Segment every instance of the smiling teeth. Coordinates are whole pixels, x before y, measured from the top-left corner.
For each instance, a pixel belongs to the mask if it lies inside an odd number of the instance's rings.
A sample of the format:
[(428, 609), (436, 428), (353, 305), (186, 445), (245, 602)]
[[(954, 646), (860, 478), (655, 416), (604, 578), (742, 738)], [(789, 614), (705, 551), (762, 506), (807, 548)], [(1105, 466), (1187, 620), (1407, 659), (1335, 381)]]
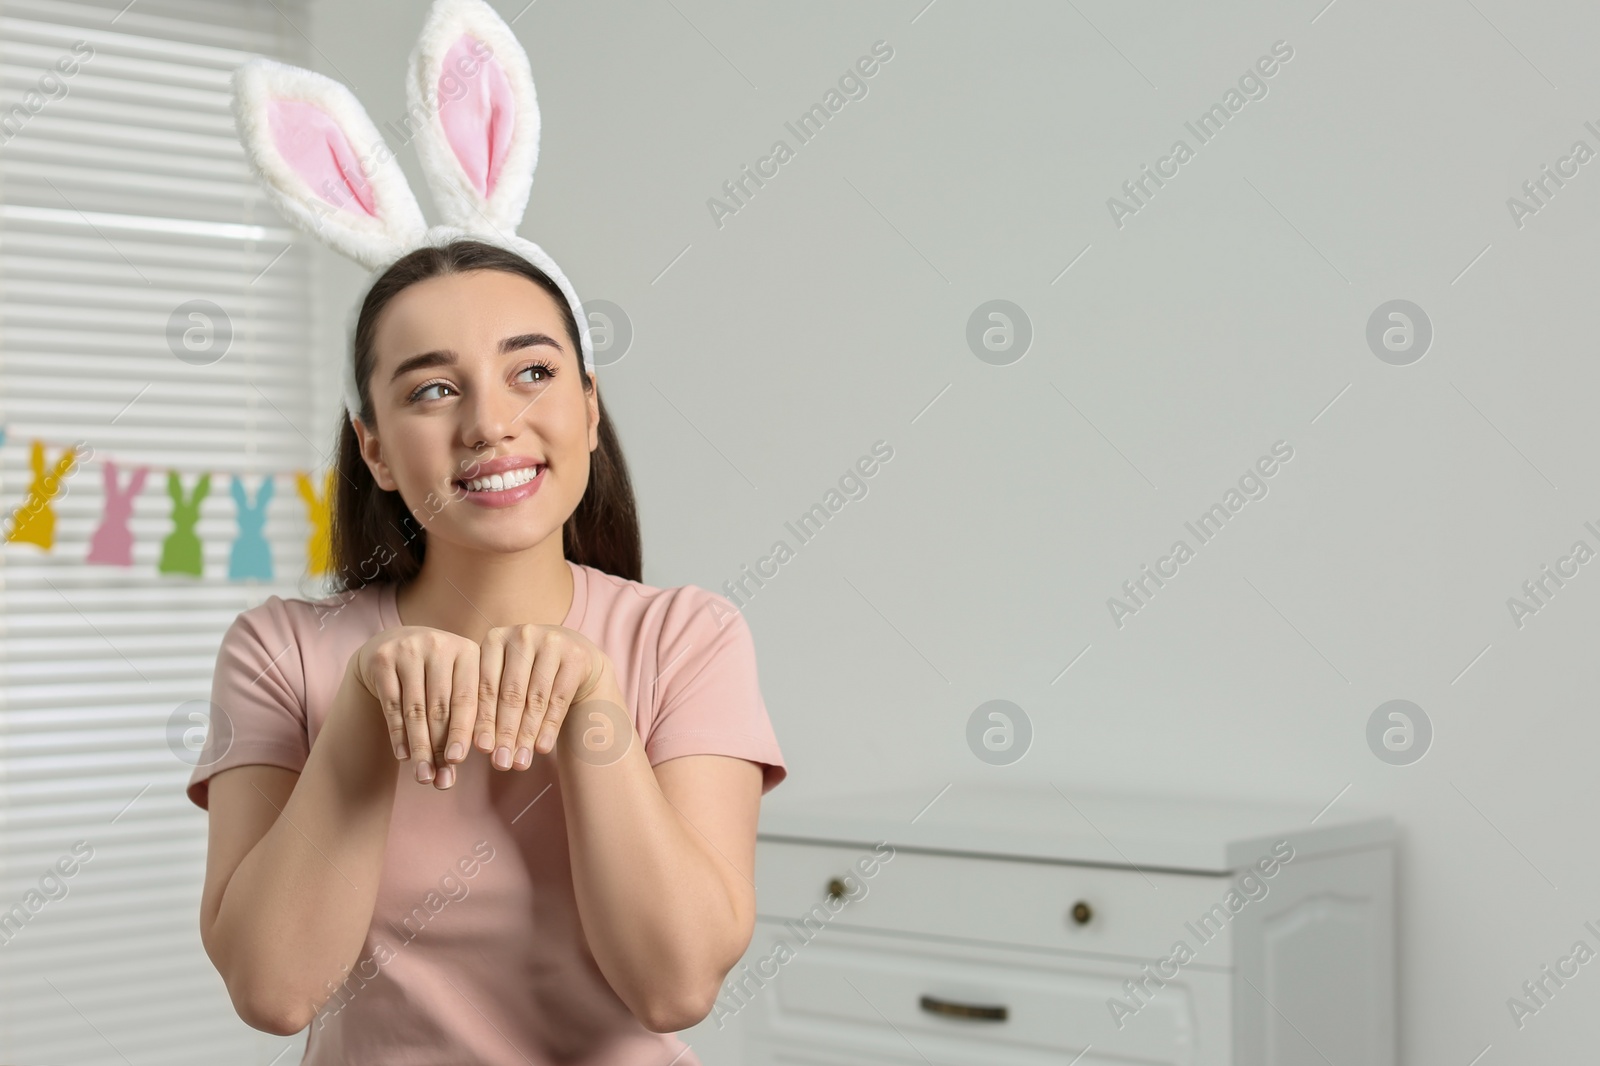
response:
[(497, 474), (462, 482), (468, 490), (477, 492), (488, 491), (500, 491), (527, 483), (536, 477), (541, 467), (535, 466), (515, 469), (502, 474)]

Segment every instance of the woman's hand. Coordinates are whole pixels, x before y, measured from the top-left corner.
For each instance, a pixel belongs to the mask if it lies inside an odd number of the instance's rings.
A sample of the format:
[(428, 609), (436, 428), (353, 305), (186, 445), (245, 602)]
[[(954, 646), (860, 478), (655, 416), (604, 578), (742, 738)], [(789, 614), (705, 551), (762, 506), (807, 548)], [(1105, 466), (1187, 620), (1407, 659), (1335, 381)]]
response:
[(538, 752), (550, 753), (570, 706), (587, 698), (611, 672), (611, 662), (604, 652), (580, 632), (560, 626), (531, 624), (491, 628), (479, 647), (477, 715), (475, 721), (457, 716), (453, 704), (449, 730), (449, 753), (461, 753), (449, 763), (464, 759), (466, 743), (475, 735), (477, 749), (492, 753), (491, 764), (500, 769), (525, 769), (531, 764), (536, 735)]
[(355, 653), (355, 675), (380, 704), (397, 760), (413, 759), (417, 782), (433, 782), (440, 790), (452, 786), (456, 775), (453, 764), (466, 756), (464, 743), (457, 758), (446, 760), (445, 736), (456, 736), (455, 723), (471, 723), (480, 703), (480, 645), (454, 633), (425, 626), (401, 626), (376, 634)]

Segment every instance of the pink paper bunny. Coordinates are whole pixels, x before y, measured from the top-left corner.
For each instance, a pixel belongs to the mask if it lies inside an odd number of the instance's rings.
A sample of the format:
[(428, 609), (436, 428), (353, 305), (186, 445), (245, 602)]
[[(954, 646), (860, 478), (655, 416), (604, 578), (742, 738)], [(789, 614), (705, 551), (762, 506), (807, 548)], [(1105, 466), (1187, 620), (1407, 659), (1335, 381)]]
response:
[(103, 516), (91, 539), (91, 545), (86, 561), (92, 563), (128, 567), (133, 565), (133, 537), (128, 525), (135, 499), (143, 488), (149, 471), (149, 467), (140, 467), (130, 476), (126, 488), (119, 488), (117, 469), (114, 461), (107, 459), (103, 465), (105, 501)]

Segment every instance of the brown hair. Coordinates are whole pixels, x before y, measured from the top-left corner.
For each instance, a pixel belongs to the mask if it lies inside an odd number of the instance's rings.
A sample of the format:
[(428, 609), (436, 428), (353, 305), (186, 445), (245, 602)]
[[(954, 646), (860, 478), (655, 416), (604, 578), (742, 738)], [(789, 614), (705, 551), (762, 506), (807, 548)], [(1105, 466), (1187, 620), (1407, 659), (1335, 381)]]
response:
[[(349, 591), (371, 584), (407, 582), (420, 571), (427, 545), (426, 532), (396, 491), (380, 489), (360, 452), (359, 439), (348, 415), (341, 413), (331, 514), (331, 567), (336, 590)], [(353, 357), (363, 424), (376, 426), (369, 382), (374, 364), (373, 341), (378, 319), (389, 302), (410, 285), (435, 277), (486, 268), (526, 277), (548, 292), (560, 309), (585, 392), (594, 390), (594, 379), (582, 365), (577, 321), (562, 291), (546, 273), (514, 252), (478, 241), (462, 239), (439, 246), (424, 246), (401, 257), (375, 281), (361, 305), (354, 336)], [(598, 447), (591, 453), (589, 484), (562, 531), (565, 558), (634, 581), (642, 580), (641, 543), (635, 498), (620, 445), (602, 399), (599, 403)]]

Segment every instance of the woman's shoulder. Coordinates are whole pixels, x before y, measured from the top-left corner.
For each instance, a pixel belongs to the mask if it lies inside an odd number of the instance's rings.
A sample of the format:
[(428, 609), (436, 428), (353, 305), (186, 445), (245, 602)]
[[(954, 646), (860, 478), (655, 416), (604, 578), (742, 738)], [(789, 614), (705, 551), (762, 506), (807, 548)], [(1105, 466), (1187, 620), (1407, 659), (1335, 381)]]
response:
[(743, 615), (725, 596), (694, 584), (660, 587), (626, 578), (582, 564), (574, 564), (587, 576), (586, 617), (604, 616), (613, 620), (629, 620), (642, 627), (676, 631), (707, 626), (719, 630), (733, 620), (742, 621)]
[(264, 638), (269, 638), (276, 647), (286, 643), (306, 643), (376, 627), (381, 630), (384, 602), (392, 591), (388, 585), (370, 584), (357, 589), (343, 590), (318, 598), (270, 595), (260, 602), (239, 612), (231, 627)]
[(385, 621), (393, 606), (390, 585), (371, 585), (318, 598), (270, 595), (261, 602), (239, 612), (223, 636), (217, 654), (216, 691), (230, 694), (232, 702), (244, 703), (261, 695), (264, 686), (277, 686), (273, 694), (280, 705), (305, 707), (310, 691), (342, 672), (351, 654), (375, 633), (391, 626)]

